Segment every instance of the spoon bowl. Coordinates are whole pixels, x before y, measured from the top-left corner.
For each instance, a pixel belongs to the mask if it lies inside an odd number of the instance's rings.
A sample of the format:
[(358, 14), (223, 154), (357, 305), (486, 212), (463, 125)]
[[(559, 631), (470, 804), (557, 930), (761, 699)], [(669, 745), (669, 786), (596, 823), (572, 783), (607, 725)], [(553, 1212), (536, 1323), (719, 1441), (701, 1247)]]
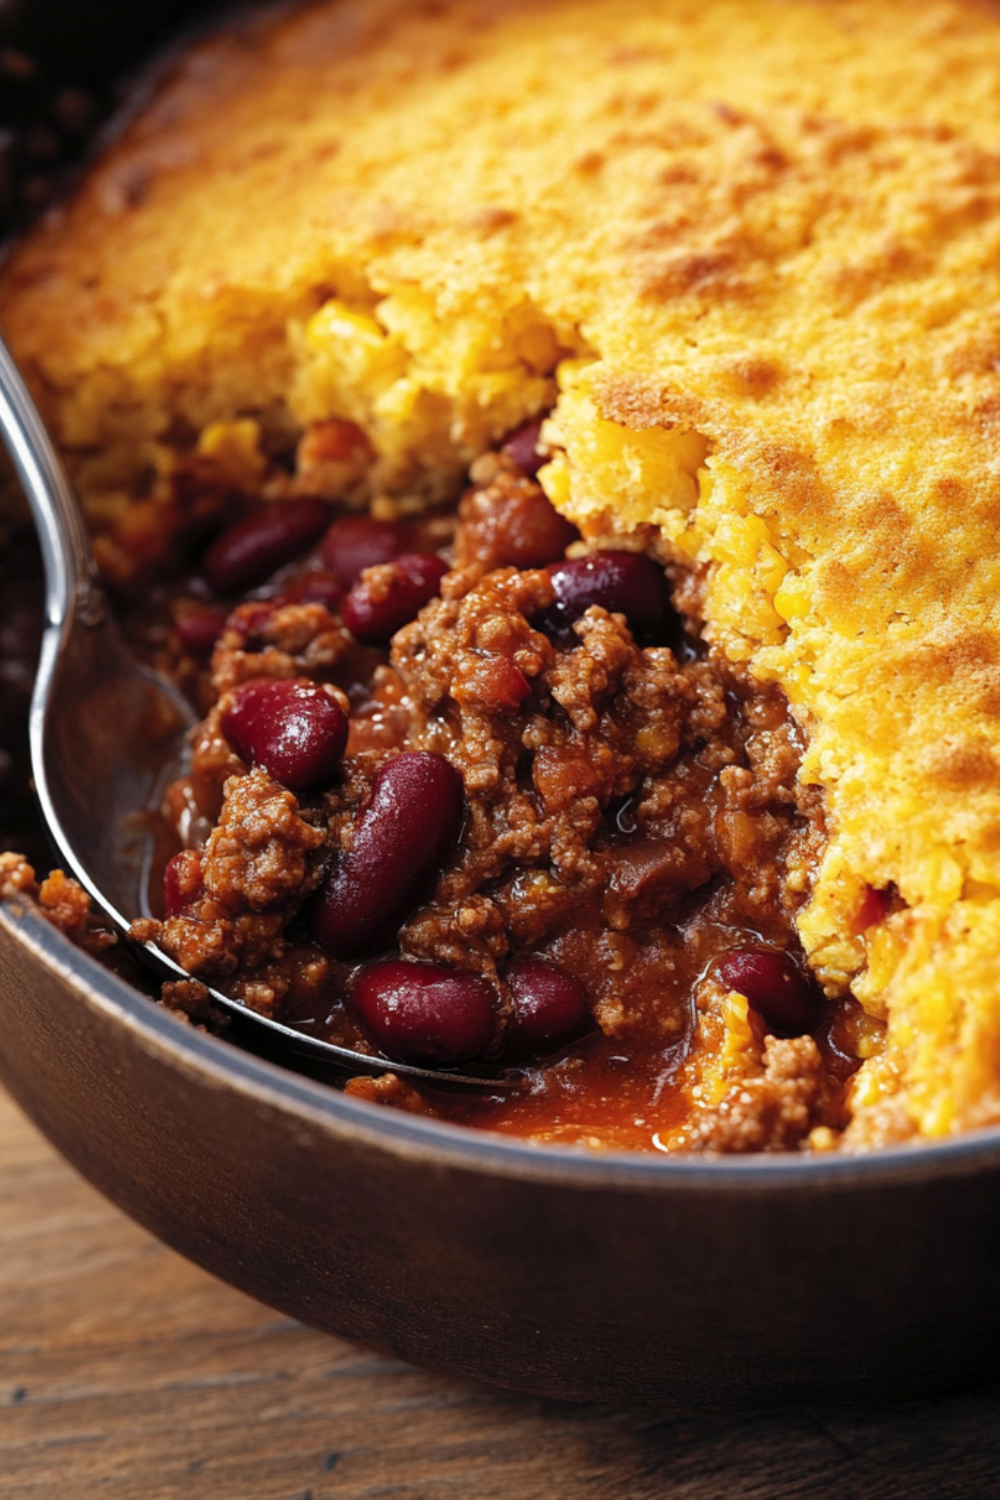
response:
[[(98, 907), (126, 937), (132, 920), (142, 914), (144, 877), (151, 836), (149, 813), (158, 806), (165, 783), (183, 765), (195, 716), (190, 704), (165, 678), (141, 664), (126, 645), (100, 583), (81, 516), (68, 477), (9, 350), (0, 339), (0, 432), (20, 479), (38, 531), (46, 579), (45, 628), (30, 717), (30, 748), (33, 776), (44, 822), (61, 859)], [(497, 1073), (434, 1071), (337, 1046), (260, 1015), (214, 989), (213, 1001), (265, 1041), (342, 1077), (393, 1072), (429, 1083), (490, 1087), (499, 1082)], [(138, 954), (168, 978), (190, 977), (154, 944), (135, 945)], [(504, 1075), (504, 1084), (515, 1087), (519, 1075)]]

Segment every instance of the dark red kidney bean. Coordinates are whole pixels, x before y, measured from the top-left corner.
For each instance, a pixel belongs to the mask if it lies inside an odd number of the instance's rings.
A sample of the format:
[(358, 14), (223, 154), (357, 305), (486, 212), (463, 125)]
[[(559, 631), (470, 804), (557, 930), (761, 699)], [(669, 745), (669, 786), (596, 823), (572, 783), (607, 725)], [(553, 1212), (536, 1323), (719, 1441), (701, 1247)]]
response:
[(420, 903), (456, 850), (464, 818), (465, 798), (462, 776), (444, 756), (429, 752), (402, 753), (382, 767), (374, 779), (371, 798), (357, 821), (352, 846), (341, 858), (306, 911), (306, 920), (314, 939), (332, 956), (345, 959), (365, 956), (392, 939), (402, 922)]
[(231, 746), (245, 762), (263, 767), (273, 778), (294, 791), (307, 792), (328, 784), (335, 774), (345, 750), (348, 736), (348, 718), (328, 687), (307, 680), (254, 679), (233, 689), (230, 706), (221, 714), (220, 728)]
[(329, 612), (335, 612), (344, 594), (344, 588), (339, 579), (332, 573), (326, 570), (310, 569), (297, 574), (289, 580), (283, 591), (286, 599), (293, 603), (317, 603), (323, 605)]
[(512, 1062), (552, 1052), (576, 1040), (593, 1028), (594, 1023), (585, 989), (580, 983), (555, 965), (541, 959), (526, 959), (513, 962), (507, 971), (506, 980), (513, 1008), (504, 1031), (504, 1057)]
[(397, 557), (391, 565), (393, 572), (388, 578), (380, 577), (376, 583), (362, 577), (350, 591), (343, 603), (342, 612), (344, 623), (359, 642), (370, 645), (385, 644), (400, 629), (414, 619), (420, 611), (438, 592), (441, 580), (449, 570), (447, 565), (433, 553), (408, 553)]
[(551, 564), (547, 569), (557, 597), (557, 614), (567, 627), (583, 616), (589, 606), (598, 605), (609, 611), (624, 614), (636, 640), (643, 644), (669, 644), (678, 632), (678, 621), (672, 606), (668, 584), (662, 568), (644, 554), (621, 551), (604, 550), (583, 557)]
[(364, 569), (393, 561), (407, 550), (409, 543), (409, 527), (403, 522), (379, 521), (365, 514), (339, 517), (328, 530), (322, 545), (322, 554), (325, 565), (339, 580), (345, 590), (351, 588)]
[(169, 920), (180, 915), (188, 904), (200, 895), (203, 888), (200, 857), (194, 850), (182, 850), (169, 861), (164, 872), (164, 919)]
[(207, 551), (203, 564), (203, 574), (217, 594), (234, 594), (261, 584), (278, 569), (298, 556), (322, 535), (329, 522), (330, 507), (319, 499), (304, 498), (296, 500), (272, 503), (237, 522), (222, 533)]
[(482, 978), (441, 966), (389, 959), (362, 968), (354, 978), (348, 993), (348, 1004), (367, 1038), (392, 1060), (424, 1066), (453, 1066), (477, 1057), (490, 1047), (496, 1036), (498, 1021), (495, 992)]
[(547, 461), (547, 456), (538, 452), (538, 445), (543, 419), (535, 419), (526, 423), (509, 435), (502, 444), (501, 452), (508, 461), (515, 465), (528, 477), (533, 478)]
[(195, 656), (204, 658), (210, 655), (218, 638), (226, 624), (227, 612), (221, 607), (198, 603), (189, 603), (178, 609), (175, 622), (181, 644), (184, 650)]
[(813, 985), (789, 954), (766, 949), (749, 947), (731, 950), (723, 956), (717, 966), (719, 977), (727, 986), (745, 996), (750, 1006), (758, 1012), (771, 1030), (782, 1036), (801, 1036), (814, 1030), (822, 1017), (822, 1002)]

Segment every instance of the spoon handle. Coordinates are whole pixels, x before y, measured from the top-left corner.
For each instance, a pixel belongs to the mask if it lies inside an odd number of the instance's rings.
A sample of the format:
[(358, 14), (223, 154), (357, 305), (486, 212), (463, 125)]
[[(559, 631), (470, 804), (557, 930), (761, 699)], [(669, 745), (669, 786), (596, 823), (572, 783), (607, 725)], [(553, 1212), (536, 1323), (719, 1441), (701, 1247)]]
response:
[[(177, 767), (192, 709), (173, 685), (141, 665), (127, 648), (103, 594), (78, 505), (61, 462), (14, 361), (0, 337), (0, 435), (10, 454), (36, 522), (46, 576), (46, 623), (30, 718), (32, 772), (42, 817), (66, 867), (120, 930), (128, 933), (130, 914), (141, 912), (148, 836), (141, 814), (159, 803), (165, 771)], [(490, 1088), (497, 1080), (472, 1074), (435, 1073), (342, 1048), (255, 1013), (214, 989), (212, 998), (234, 1018), (234, 1030), (261, 1037), (336, 1076), (393, 1071), (430, 1082)], [(188, 977), (168, 955), (149, 944), (137, 949), (160, 973), (183, 979)]]
[(157, 774), (155, 760), (147, 766), (145, 721), (153, 701), (170, 707), (181, 729), (191, 712), (165, 684), (152, 681), (127, 650), (104, 598), (81, 512), (60, 457), (8, 348), (0, 337), (0, 436), (12, 459), (35, 522), (46, 579), (46, 620), (28, 724), (33, 781), (42, 818), (62, 864), (118, 926), (127, 931), (129, 911), (136, 909), (135, 814), (149, 805)]
[(46, 625), (62, 629), (76, 612), (84, 623), (96, 623), (103, 612), (104, 604), (83, 522), (66, 472), (6, 344), (0, 339), (0, 430), (33, 514), (41, 546), (46, 582)]

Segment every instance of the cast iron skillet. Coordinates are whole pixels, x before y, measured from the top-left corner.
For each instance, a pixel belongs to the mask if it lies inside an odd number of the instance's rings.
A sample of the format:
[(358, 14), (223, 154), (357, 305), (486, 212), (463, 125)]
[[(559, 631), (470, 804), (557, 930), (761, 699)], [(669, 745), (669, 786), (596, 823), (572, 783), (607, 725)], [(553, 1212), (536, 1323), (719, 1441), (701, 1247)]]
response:
[[(184, 1025), (78, 951), (29, 909), (0, 908), (0, 1075), (18, 1101), (74, 1165), (134, 1218), (207, 1269), (305, 1322), (427, 1366), (549, 1396), (699, 1409), (917, 1396), (996, 1376), (1000, 1363), (1000, 1132), (982, 1132), (936, 1147), (892, 1150), (861, 1159), (779, 1157), (708, 1162), (536, 1148), (371, 1106)], [(63, 67), (87, 58), (98, 87), (171, 17), (184, 17), (197, 7), (103, 0), (22, 0), (19, 19), (0, 1), (0, 40), (56, 40)], [(112, 53), (84, 37), (108, 15), (127, 16), (133, 30)]]

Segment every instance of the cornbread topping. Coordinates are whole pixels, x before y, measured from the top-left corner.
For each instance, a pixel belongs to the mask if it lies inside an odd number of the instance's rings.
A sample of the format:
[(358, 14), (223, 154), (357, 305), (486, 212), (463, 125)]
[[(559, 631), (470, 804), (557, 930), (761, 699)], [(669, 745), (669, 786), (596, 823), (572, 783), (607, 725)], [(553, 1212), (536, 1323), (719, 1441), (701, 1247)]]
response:
[[(207, 718), (170, 816), (184, 844), (163, 939), (196, 971), (260, 1006), (299, 1006), (305, 1020), (381, 1037), (403, 980), (386, 968), (340, 1013), (359, 964), (421, 963), (488, 984), (495, 1032), (470, 987), (421, 993), (422, 1014), (462, 1009), (481, 1056), (500, 1056), (544, 990), (567, 1028), (529, 1099), (460, 1106), (481, 1121), (551, 1138), (714, 1149), (881, 1144), (994, 1123), (1000, 1110), (1000, 808), (995, 417), (1000, 401), (1000, 24), (977, 0), (842, 0), (491, 4), (358, 2), (270, 10), (188, 50), (59, 211), (12, 256), (0, 282), (0, 318), (73, 470), (106, 575), (134, 598), (163, 567), (198, 568), (200, 584), (175, 586), (146, 642), (202, 699)], [(437, 756), (462, 778), (461, 830), (411, 881), (364, 954), (340, 955), (336, 917), (310, 919), (346, 868), (364, 885), (365, 820), (401, 777), (429, 775)], [(351, 739), (330, 778), (298, 792), (266, 765), (288, 716), (323, 740), (342, 713)], [(327, 530), (366, 510), (395, 537), (358, 577)], [(669, 577), (671, 600), (656, 618), (655, 589), (627, 574), (627, 556)], [(547, 538), (536, 555), (506, 551), (522, 510)], [(300, 574), (332, 575), (325, 598), (288, 595)], [(286, 700), (241, 691), (264, 678), (299, 685)], [(263, 579), (240, 563), (256, 547), (275, 564)], [(779, 1024), (780, 994), (798, 995), (798, 1024)], [(544, 418), (529, 453), (510, 436)], [(360, 1088), (415, 1105), (393, 1082)], [(446, 509), (468, 484), (455, 537)], [(336, 1002), (321, 1019), (309, 984)], [(585, 1011), (553, 973), (585, 990)]]

